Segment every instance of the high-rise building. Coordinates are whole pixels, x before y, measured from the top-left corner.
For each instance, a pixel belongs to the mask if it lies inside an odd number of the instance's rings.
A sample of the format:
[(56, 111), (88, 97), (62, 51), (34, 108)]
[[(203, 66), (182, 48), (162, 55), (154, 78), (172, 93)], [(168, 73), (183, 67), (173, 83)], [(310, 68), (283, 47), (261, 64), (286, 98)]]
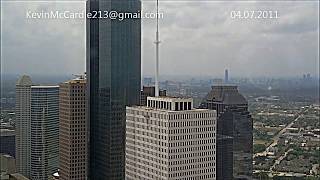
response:
[(31, 151), (31, 94), (31, 90), (32, 82), (29, 76), (24, 75), (19, 78), (16, 84), (16, 101), (15, 110), (16, 114), (15, 129), (16, 137), (15, 141), (16, 151), (16, 160), (17, 172), (29, 178), (30, 177)]
[[(253, 147), (253, 137), (252, 133), (253, 129), (252, 119), (248, 109), (248, 101), (238, 91), (237, 86), (227, 85), (222, 86), (213, 86), (211, 90), (206, 97), (205, 101), (201, 103), (200, 108), (206, 108), (216, 110), (217, 114), (217, 134), (218, 138), (217, 157), (217, 180), (242, 179), (251, 179), (253, 167), (252, 163)], [(233, 147), (231, 153), (229, 148), (226, 151), (224, 147)]]
[(223, 84), (224, 80), (219, 78), (213, 78), (215, 79), (211, 79), (209, 82), (210, 84), (215, 85), (219, 85)]
[(5, 154), (9, 155), (13, 157), (15, 157), (15, 132), (14, 130), (6, 129), (0, 129), (0, 154)]
[(216, 175), (217, 179), (222, 180), (232, 180), (233, 178), (233, 137), (219, 134), (217, 134), (217, 138), (216, 157), (216, 167), (217, 165)]
[(83, 77), (79, 77), (77, 78), (60, 84), (59, 97), (59, 171), (59, 180), (85, 180), (87, 177), (87, 134), (86, 99), (86, 79)]
[(150, 97), (147, 97), (147, 106), (137, 106), (127, 107), (126, 134), (126, 180), (145, 179), (163, 179), (167, 180), (174, 179), (216, 179), (216, 154), (216, 112), (208, 109), (193, 109), (193, 100), (189, 98)]
[(225, 69), (225, 75), (224, 82), (227, 83), (228, 83), (229, 80), (228, 69)]
[[(97, 19), (88, 19), (87, 24), (87, 68), (88, 94), (89, 100), (88, 104), (89, 112), (90, 133), (89, 148), (89, 179), (124, 179), (125, 149), (125, 109), (126, 105), (140, 105), (141, 73), (141, 19), (125, 19), (121, 21), (109, 19)], [(141, 12), (141, 0), (87, 0), (87, 12), (97, 11)]]
[(32, 86), (31, 89), (31, 150), (31, 179), (38, 180), (47, 180), (49, 176), (58, 170), (59, 142), (59, 86)]
[[(140, 101), (140, 105), (145, 106), (147, 105), (147, 97), (155, 97), (155, 87), (153, 86), (143, 86), (143, 89), (141, 90)], [(159, 96), (166, 96), (166, 90), (159, 90)]]

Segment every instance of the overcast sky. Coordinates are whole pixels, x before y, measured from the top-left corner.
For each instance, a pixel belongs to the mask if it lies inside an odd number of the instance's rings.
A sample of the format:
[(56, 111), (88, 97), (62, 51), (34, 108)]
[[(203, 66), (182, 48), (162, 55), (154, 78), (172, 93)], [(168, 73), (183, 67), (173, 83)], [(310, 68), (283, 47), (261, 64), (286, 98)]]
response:
[[(211, 76), (215, 77), (221, 76), (227, 67), (232, 76), (252, 77), (259, 76), (300, 76), (304, 73), (318, 74), (319, 66), (318, 41), (319, 37), (318, 10), (319, 6), (318, 2), (226, 2), (204, 1), (160, 1), (160, 11), (164, 13), (164, 18), (160, 20), (161, 35), (160, 74), (171, 75)], [(46, 74), (50, 75), (63, 74), (77, 74), (85, 71), (85, 19), (61, 19), (57, 20), (39, 19), (26, 19), (26, 11), (67, 10), (73, 12), (78, 12), (85, 9), (85, 2), (14, 2), (2, 1), (1, 17), (2, 29), (1, 35), (2, 47), (2, 73), (19, 74), (25, 73), (30, 74)], [(155, 20), (145, 19), (142, 26), (142, 52), (143, 76), (153, 76), (155, 56)], [(232, 19), (229, 14), (235, 10), (271, 10), (278, 11), (279, 19)], [(146, 13), (155, 11), (155, 1), (145, 0), (143, 4), (143, 9)]]

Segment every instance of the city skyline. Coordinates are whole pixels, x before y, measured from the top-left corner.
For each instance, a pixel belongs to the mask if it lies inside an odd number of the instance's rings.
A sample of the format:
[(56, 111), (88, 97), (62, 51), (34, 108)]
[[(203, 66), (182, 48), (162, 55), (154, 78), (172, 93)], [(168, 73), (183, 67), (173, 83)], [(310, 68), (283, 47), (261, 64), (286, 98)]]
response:
[[(0, 148), (1, 179), (71, 180), (92, 179), (116, 180), (121, 179), (204, 179), (225, 180), (278, 179), (277, 177), (298, 177), (302, 179), (318, 179), (320, 175), (319, 59), (319, 25), (319, 2), (309, 1), (305, 3), (285, 1), (275, 2), (244, 2), (198, 1), (124, 0), (26, 1), (1, 1), (1, 60), (0, 72), (1, 88), (0, 140), (8, 142), (5, 148)], [(143, 14), (159, 12), (158, 6), (164, 18), (155, 17), (150, 19), (133, 17), (136, 12)], [(58, 12), (77, 13), (76, 18), (67, 18)], [(89, 18), (96, 13), (97, 17)]]
[[(313, 39), (318, 39), (318, 15), (317, 2), (279, 2), (271, 4), (266, 2), (247, 3), (235, 2), (230, 3), (222, 2), (175, 2), (160, 1), (160, 12), (164, 12), (164, 18), (160, 20), (161, 39), (162, 39), (160, 55), (161, 59), (160, 66), (160, 74), (172, 75), (217, 76), (224, 74), (218, 69), (229, 69), (232, 76), (252, 77), (261, 76), (297, 76), (304, 73), (309, 73), (313, 76), (318, 76), (318, 43)], [(48, 20), (26, 19), (25, 12), (30, 9), (65, 10), (75, 11), (84, 9), (85, 4), (80, 2), (46, 3), (18, 3), (2, 2), (2, 28), (2, 73), (6, 74), (14, 72), (18, 73), (55, 75), (70, 72), (77, 74), (85, 72), (85, 28), (84, 20)], [(142, 76), (153, 76), (154, 66), (155, 48), (153, 43), (155, 30), (155, 19), (142, 19)], [(233, 10), (241, 10), (246, 8), (279, 10), (280, 16), (278, 20), (271, 19), (267, 20), (237, 20), (231, 19), (229, 13)], [(155, 11), (155, 1), (143, 1), (143, 9), (150, 12)], [(14, 14), (9, 14), (18, 8), (22, 9)], [(30, 54), (30, 48), (39, 50)], [(40, 64), (41, 69), (33, 68)], [(20, 34), (21, 27), (25, 33)], [(12, 52), (18, 49), (19, 53)], [(184, 68), (178, 67), (182, 64)], [(248, 66), (251, 70), (247, 71)]]

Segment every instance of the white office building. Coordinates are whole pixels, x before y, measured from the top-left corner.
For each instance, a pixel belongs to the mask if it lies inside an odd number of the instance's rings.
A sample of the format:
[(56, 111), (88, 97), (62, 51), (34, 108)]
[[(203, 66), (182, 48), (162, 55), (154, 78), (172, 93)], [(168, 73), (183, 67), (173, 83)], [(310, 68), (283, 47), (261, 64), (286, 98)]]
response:
[(167, 180), (174, 179), (216, 179), (216, 111), (207, 109), (193, 109), (193, 100), (189, 98), (155, 97), (147, 97), (147, 106), (141, 106), (127, 107), (126, 114), (126, 158), (125, 173), (126, 179), (163, 179)]
[(31, 97), (31, 90), (32, 82), (29, 76), (24, 75), (17, 81), (16, 86), (16, 99), (15, 110), (16, 114), (15, 129), (16, 136), (15, 141), (15, 145), (16, 153), (15, 151), (16, 158), (16, 162), (17, 172), (29, 178), (30, 177), (31, 161), (30, 163), (31, 153)]

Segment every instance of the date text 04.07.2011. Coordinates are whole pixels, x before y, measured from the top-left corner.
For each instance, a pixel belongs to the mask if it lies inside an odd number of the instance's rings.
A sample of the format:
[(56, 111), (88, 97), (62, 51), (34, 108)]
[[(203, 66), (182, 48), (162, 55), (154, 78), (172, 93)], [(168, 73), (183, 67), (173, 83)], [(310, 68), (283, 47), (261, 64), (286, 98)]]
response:
[(274, 10), (245, 10), (241, 11), (231, 11), (230, 13), (230, 17), (233, 19), (275, 19), (279, 18), (279, 14), (278, 11)]

